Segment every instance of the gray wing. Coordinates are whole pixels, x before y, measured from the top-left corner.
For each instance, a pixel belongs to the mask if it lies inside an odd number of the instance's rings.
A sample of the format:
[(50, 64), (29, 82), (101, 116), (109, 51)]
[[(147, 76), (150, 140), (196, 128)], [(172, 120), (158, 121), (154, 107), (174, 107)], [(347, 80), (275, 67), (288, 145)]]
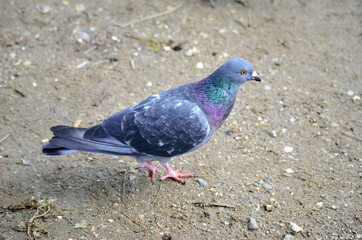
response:
[(135, 154), (142, 155), (150, 155), (164, 157), (170, 157), (185, 153), (197, 147), (208, 135), (210, 131), (210, 127), (207, 118), (201, 109), (194, 103), (187, 100), (182, 100), (174, 98), (161, 99), (156, 95), (147, 99), (138, 105), (125, 111), (120, 112), (108, 118), (101, 123), (106, 132), (125, 144), (136, 150)]

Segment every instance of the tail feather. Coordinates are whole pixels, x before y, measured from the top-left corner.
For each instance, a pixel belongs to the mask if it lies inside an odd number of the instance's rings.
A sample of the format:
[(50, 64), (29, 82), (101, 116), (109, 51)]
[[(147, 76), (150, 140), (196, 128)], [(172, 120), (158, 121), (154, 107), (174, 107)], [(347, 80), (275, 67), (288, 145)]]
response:
[(89, 128), (79, 128), (68, 126), (64, 126), (61, 125), (50, 128), (54, 135), (52, 139), (47, 143), (42, 146), (42, 152), (47, 155), (61, 155), (68, 154), (80, 151), (84, 151), (88, 152), (97, 153), (117, 155), (132, 155), (133, 153), (131, 148), (106, 133), (103, 128), (99, 125)]

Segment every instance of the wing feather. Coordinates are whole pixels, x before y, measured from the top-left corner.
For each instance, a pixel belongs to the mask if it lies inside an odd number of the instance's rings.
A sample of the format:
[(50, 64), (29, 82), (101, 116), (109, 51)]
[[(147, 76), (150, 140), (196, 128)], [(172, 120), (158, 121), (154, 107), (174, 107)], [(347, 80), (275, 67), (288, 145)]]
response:
[(175, 99), (169, 98), (165, 100), (150, 97), (148, 101), (144, 101), (140, 104), (126, 111), (120, 112), (103, 121), (102, 126), (106, 132), (125, 144), (134, 149), (141, 155), (150, 155), (164, 157), (170, 157), (185, 153), (193, 149), (204, 141), (210, 131), (210, 127), (206, 116), (200, 108), (193, 102), (183, 99)]

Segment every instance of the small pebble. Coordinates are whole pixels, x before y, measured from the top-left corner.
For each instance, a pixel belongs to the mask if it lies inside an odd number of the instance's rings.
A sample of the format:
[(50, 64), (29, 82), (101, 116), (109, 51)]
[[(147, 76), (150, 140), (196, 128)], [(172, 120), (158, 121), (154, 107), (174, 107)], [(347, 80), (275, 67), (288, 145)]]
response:
[(163, 46), (163, 50), (166, 51), (170, 51), (171, 49), (171, 47), (169, 46)]
[(289, 168), (284, 171), (288, 174), (293, 174), (294, 172), (294, 170), (290, 168)]
[(27, 166), (31, 164), (30, 160), (24, 159), (21, 160), (23, 165)]
[(222, 55), (224, 58), (228, 58), (229, 56), (229, 54), (225, 52), (223, 52)]
[(152, 86), (152, 82), (150, 81), (149, 80), (146, 84), (147, 87), (151, 87)]
[(297, 120), (293, 117), (291, 117), (290, 120), (291, 123), (293, 123)]
[(267, 190), (271, 190), (273, 188), (272, 185), (271, 185), (267, 183), (266, 183), (262, 186)]
[(264, 90), (267, 90), (268, 91), (272, 89), (271, 86), (267, 85), (264, 85)]
[(352, 96), (354, 95), (354, 92), (350, 90), (350, 91), (347, 92), (347, 95)]
[(273, 131), (270, 131), (269, 135), (272, 137), (276, 138), (277, 136), (277, 134), (275, 130), (271, 130)]
[(43, 5), (41, 9), (42, 13), (48, 13), (50, 9), (50, 6), (48, 5)]
[(290, 222), (291, 229), (295, 232), (299, 232), (303, 231), (303, 228), (299, 226), (295, 223), (294, 222)]
[(226, 224), (224, 225), (229, 226), (230, 223), (226, 221), (221, 221), (221, 223)]
[(200, 52), (194, 45), (193, 47), (186, 51), (185, 55), (189, 57)]
[(113, 35), (111, 38), (112, 40), (116, 42), (120, 42), (120, 40), (117, 36)]
[(23, 65), (25, 66), (29, 66), (33, 63), (32, 62), (28, 60), (24, 62)]
[(276, 204), (276, 200), (274, 198), (270, 198), (268, 202), (270, 204), (276, 205), (274, 204)]
[(115, 221), (112, 219), (108, 219), (109, 224), (110, 223), (113, 223)]
[(84, 9), (86, 9), (84, 4), (77, 4), (76, 3), (75, 8), (77, 12), (82, 12), (86, 10)]
[(278, 58), (272, 58), (272, 62), (277, 66), (280, 66), (280, 62), (279, 62)]
[(250, 217), (248, 220), (248, 229), (251, 230), (255, 230), (259, 228), (258, 224), (256, 220), (254, 218)]
[(285, 147), (284, 148), (284, 152), (289, 153), (294, 151), (294, 148), (292, 147), (287, 146)]
[(259, 196), (256, 194), (252, 194), (252, 197), (256, 199), (259, 199)]
[(81, 30), (78, 26), (74, 28), (73, 33), (75, 37), (76, 37), (78, 42), (82, 43), (84, 41), (89, 42), (91, 39), (88, 33)]
[(199, 69), (203, 69), (204, 67), (204, 66), (203, 62), (199, 62), (196, 64), (196, 68)]
[(57, 216), (57, 219), (62, 220), (63, 218), (63, 216)]
[(273, 205), (269, 204), (266, 204), (265, 206), (265, 210), (269, 212), (271, 212), (273, 208)]
[(352, 97), (354, 98), (352, 98), (354, 102), (359, 102), (360, 100), (360, 96), (356, 95), (354, 96)]
[(208, 187), (209, 186), (208, 182), (207, 182), (204, 180), (200, 178), (198, 179), (197, 180), (201, 186), (202, 187)]
[(287, 234), (284, 238), (284, 240), (294, 240), (294, 236)]
[(317, 202), (316, 205), (316, 207), (321, 208), (323, 207), (323, 202)]
[(133, 181), (134, 180), (137, 178), (134, 174), (130, 174), (132, 175), (129, 175), (129, 180)]
[(32, 83), (33, 87), (37, 87), (37, 83), (35, 82)]
[(331, 125), (329, 126), (334, 127), (339, 127), (339, 124), (335, 123), (331, 123)]

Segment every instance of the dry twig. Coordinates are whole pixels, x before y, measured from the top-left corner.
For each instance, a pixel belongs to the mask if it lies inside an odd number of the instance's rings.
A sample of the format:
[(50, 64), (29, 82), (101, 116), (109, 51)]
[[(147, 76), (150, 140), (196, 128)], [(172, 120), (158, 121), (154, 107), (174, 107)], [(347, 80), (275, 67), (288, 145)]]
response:
[(202, 202), (194, 202), (193, 204), (196, 206), (203, 207), (201, 208), (210, 207), (218, 207), (231, 208), (235, 208), (235, 206), (225, 204), (217, 203), (211, 203), (207, 204)]
[(184, 3), (182, 3), (176, 6), (176, 7), (166, 11), (159, 13), (154, 14), (150, 16), (146, 17), (136, 20), (125, 23), (120, 25), (116, 24), (115, 24), (116, 26), (125, 27), (132, 25), (155, 18), (166, 15), (170, 14), (174, 12), (178, 9), (184, 5)]
[(362, 139), (359, 138), (354, 136), (347, 132), (339, 131), (340, 133), (346, 136), (356, 140), (362, 142)]
[(0, 139), (0, 143), (1, 143), (7, 138), (11, 135), (9, 134), (7, 134), (7, 135)]

